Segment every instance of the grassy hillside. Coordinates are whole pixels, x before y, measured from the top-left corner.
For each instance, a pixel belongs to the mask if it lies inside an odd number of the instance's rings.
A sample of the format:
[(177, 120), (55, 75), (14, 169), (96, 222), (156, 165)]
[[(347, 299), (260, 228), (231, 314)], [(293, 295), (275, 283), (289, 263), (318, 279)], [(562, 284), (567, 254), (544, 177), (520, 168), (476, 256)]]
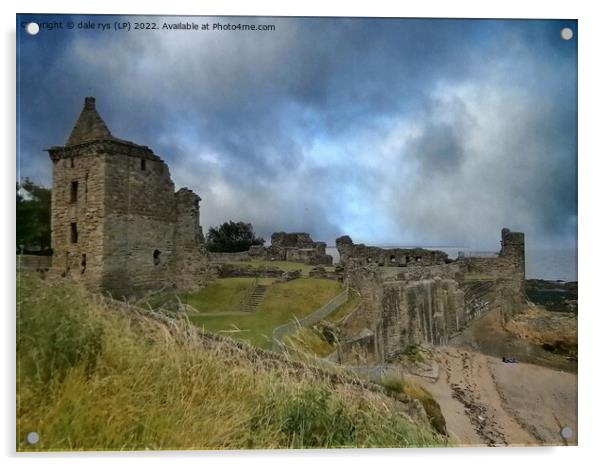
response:
[[(310, 328), (300, 327), (293, 333), (285, 337), (283, 343), (288, 347), (296, 352), (307, 353), (320, 357), (326, 357), (336, 349), (335, 342), (331, 340), (328, 342), (323, 333), (315, 326)], [(324, 319), (323, 323), (332, 324), (335, 326), (338, 324), (357, 308), (360, 303), (361, 298), (358, 292), (354, 290), (350, 290), (349, 299), (333, 313)]]
[[(310, 371), (301, 373), (280, 368), (222, 342), (209, 345), (186, 320), (160, 320), (139, 314), (124, 305), (107, 301), (71, 284), (50, 285), (32, 277), (21, 277), (18, 288), (17, 343), (17, 449), (24, 450), (226, 449), (308, 447), (388, 447), (442, 445), (442, 438), (403, 415), (403, 403), (377, 393), (348, 384), (334, 384)], [(29, 431), (39, 432), (40, 442), (30, 446), (23, 440)]]
[[(190, 320), (197, 325), (209, 331), (225, 334), (244, 340), (263, 348), (272, 347), (270, 338), (272, 330), (279, 325), (304, 317), (325, 304), (343, 290), (342, 285), (334, 280), (302, 278), (283, 283), (275, 283), (269, 287), (263, 300), (255, 312), (251, 313), (231, 315), (231, 314), (204, 316), (191, 315)], [(194, 299), (202, 300), (206, 290), (201, 290)], [(228, 281), (240, 279), (222, 279), (218, 281)]]

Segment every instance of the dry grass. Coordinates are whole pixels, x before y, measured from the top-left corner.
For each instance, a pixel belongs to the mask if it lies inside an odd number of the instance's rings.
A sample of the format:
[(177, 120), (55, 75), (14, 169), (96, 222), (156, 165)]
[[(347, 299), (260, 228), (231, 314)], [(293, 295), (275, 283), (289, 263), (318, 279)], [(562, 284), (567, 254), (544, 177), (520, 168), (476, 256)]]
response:
[[(21, 277), (18, 289), (17, 386), (17, 450), (51, 450), (217, 449), (312, 447), (390, 447), (443, 445), (443, 440), (427, 428), (419, 426), (397, 409), (393, 399), (364, 390), (336, 386), (311, 372), (299, 374), (250, 356), (226, 341), (209, 343), (188, 321), (146, 316), (69, 284), (50, 285), (32, 277)], [(29, 431), (39, 432), (40, 442), (29, 446), (23, 439)]]
[(335, 347), (333, 344), (329, 343), (319, 331), (314, 328), (300, 327), (294, 333), (285, 336), (283, 342), (286, 346), (299, 353), (313, 355), (321, 358), (327, 356), (334, 351)]
[(397, 378), (389, 378), (381, 383), (389, 389), (406, 395), (411, 398), (418, 399), (424, 408), (430, 423), (436, 431), (442, 434), (446, 435), (446, 422), (439, 405), (430, 392), (421, 386), (405, 379)]

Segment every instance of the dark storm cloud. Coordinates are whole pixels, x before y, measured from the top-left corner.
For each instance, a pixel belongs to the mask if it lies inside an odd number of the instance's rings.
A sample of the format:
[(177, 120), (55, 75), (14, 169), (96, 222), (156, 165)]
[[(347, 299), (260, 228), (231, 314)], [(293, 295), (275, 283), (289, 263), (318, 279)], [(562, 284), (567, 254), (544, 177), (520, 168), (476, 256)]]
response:
[(218, 21), (275, 24), (276, 32), (141, 33), (104, 33), (62, 32), (21, 38), (19, 56), (21, 174), (49, 183), (51, 168), (43, 148), (64, 143), (86, 95), (96, 95), (99, 111), (115, 135), (150, 146), (169, 163), (177, 186), (189, 185), (203, 197), (202, 223), (205, 227), (231, 219), (251, 220), (263, 236), (278, 230), (305, 230), (330, 243), (342, 232), (370, 243), (454, 244), (493, 248), (502, 225), (526, 231), (533, 245), (574, 244), (576, 209), (576, 42), (560, 42), (558, 31), (567, 21), (488, 21), (235, 18)]

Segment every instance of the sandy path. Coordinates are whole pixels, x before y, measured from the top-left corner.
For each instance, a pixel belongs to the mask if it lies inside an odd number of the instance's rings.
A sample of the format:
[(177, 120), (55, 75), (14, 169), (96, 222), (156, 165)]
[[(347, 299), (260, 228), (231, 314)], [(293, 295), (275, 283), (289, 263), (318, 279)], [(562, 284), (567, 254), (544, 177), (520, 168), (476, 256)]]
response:
[(407, 376), (431, 392), (440, 405), (447, 424), (448, 431), (453, 442), (465, 446), (489, 446), (555, 444), (563, 444), (559, 431), (559, 424), (571, 426), (575, 434), (572, 442), (576, 441), (576, 375), (548, 368), (526, 364), (504, 364), (501, 360), (475, 352), (455, 347), (440, 347), (435, 349), (435, 356), (440, 365), (440, 377), (436, 382), (415, 376)]

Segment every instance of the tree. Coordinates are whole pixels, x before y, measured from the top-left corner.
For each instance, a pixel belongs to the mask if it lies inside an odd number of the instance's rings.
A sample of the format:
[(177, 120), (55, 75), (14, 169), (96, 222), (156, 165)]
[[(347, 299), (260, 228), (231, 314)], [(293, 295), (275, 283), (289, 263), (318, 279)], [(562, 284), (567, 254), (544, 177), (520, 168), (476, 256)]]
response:
[(264, 245), (265, 239), (256, 237), (251, 223), (237, 222), (230, 221), (224, 223), (218, 227), (210, 227), (206, 239), (207, 249), (212, 252), (238, 252), (247, 251), (253, 245)]
[(42, 254), (51, 254), (51, 222), (50, 218), (51, 200), (51, 190), (42, 186), (37, 185), (26, 177), (21, 183), (18, 182), (16, 186), (16, 242), (17, 252), (22, 252)]

